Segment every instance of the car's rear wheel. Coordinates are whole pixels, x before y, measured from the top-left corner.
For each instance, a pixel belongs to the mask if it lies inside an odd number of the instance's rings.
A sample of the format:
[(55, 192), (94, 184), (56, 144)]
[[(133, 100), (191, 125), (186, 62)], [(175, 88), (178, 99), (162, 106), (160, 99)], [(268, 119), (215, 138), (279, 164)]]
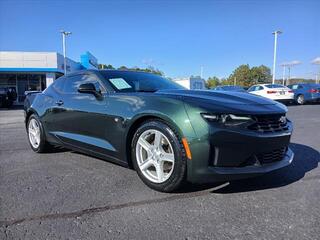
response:
[(299, 95), (298, 95), (296, 100), (299, 105), (303, 105), (305, 102), (304, 96), (301, 94)]
[(51, 146), (50, 145), (46, 140), (44, 131), (40, 121), (37, 115), (33, 114), (29, 117), (27, 125), (27, 130), (29, 143), (33, 151), (38, 152), (36, 153), (41, 153), (45, 152), (49, 150)]
[(146, 122), (139, 127), (134, 135), (132, 143), (132, 153), (133, 165), (142, 181), (150, 187), (156, 190), (166, 192), (171, 192), (177, 190), (185, 182), (186, 166), (186, 158), (184, 149), (178, 134), (164, 122), (157, 120), (153, 120)]

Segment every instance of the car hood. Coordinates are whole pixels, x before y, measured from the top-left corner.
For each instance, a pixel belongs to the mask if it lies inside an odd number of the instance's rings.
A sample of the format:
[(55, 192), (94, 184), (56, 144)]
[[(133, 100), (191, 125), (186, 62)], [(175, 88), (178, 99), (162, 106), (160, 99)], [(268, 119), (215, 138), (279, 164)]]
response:
[(161, 90), (156, 93), (165, 94), (169, 94), (176, 95), (188, 98), (196, 98), (204, 100), (213, 101), (216, 103), (227, 104), (246, 105), (250, 104), (251, 105), (275, 105), (275, 102), (266, 98), (250, 94), (245, 92), (229, 91), (195, 90)]
[(260, 114), (271, 113), (283, 113), (287, 112), (287, 108), (282, 104), (266, 98), (248, 93), (244, 92), (217, 91), (208, 90), (162, 90), (155, 93), (159, 94), (179, 96), (183, 98), (184, 102), (203, 108), (214, 111), (228, 112), (228, 111), (245, 113), (243, 112)]

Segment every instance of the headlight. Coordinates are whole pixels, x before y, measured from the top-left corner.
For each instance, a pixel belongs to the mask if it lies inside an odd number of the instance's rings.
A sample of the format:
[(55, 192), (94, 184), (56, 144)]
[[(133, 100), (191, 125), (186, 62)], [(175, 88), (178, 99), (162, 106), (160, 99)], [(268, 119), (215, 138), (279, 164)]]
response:
[(211, 122), (221, 123), (227, 126), (236, 126), (240, 125), (254, 121), (251, 116), (245, 115), (226, 114), (219, 114), (201, 113), (202, 117), (208, 121)]

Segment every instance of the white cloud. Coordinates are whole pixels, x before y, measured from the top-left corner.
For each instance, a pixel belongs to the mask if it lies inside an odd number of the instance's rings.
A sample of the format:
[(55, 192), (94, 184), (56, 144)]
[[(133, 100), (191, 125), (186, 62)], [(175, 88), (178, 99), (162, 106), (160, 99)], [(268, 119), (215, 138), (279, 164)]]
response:
[(311, 63), (316, 64), (320, 64), (320, 57), (317, 57), (311, 61)]

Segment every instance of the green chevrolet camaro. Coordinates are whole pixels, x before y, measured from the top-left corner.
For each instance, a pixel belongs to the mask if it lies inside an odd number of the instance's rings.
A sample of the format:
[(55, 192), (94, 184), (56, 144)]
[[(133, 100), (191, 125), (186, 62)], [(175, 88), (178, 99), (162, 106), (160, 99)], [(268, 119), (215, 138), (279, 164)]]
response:
[(87, 70), (73, 73), (58, 79), (41, 93), (32, 93), (27, 96), (25, 102), (25, 123), (31, 148), (36, 152), (45, 152), (53, 145), (58, 145), (108, 160), (135, 169), (142, 180), (150, 187), (159, 191), (170, 192), (177, 190), (184, 182), (201, 183), (232, 180), (260, 175), (287, 166), (292, 162), (293, 154), (289, 147), (292, 130), (292, 124), (286, 117), (287, 108), (280, 103), (246, 93), (238, 92), (187, 90), (166, 78), (148, 73), (110, 70)]

